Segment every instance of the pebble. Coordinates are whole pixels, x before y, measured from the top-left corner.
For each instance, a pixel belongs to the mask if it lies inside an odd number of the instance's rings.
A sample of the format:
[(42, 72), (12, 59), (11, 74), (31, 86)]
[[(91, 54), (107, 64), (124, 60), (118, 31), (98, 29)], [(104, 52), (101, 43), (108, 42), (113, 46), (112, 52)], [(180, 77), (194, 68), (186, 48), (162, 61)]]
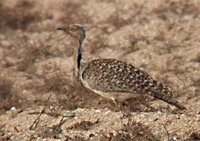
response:
[(99, 110), (94, 111), (97, 113), (101, 113), (101, 110), (97, 109)]
[(12, 111), (16, 110), (16, 107), (11, 107), (10, 111), (11, 110)]
[(200, 121), (200, 114), (197, 114), (196, 117), (197, 117), (197, 121)]

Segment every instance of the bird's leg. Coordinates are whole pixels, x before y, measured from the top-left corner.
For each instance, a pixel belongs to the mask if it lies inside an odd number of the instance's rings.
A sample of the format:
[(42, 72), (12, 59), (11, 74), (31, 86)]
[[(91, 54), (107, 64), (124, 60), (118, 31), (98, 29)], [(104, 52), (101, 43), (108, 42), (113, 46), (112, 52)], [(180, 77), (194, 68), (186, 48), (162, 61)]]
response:
[(117, 105), (117, 100), (114, 98), (112, 98), (113, 103), (116, 107)]
[(114, 110), (116, 111), (121, 110), (121, 106), (118, 101), (114, 98), (112, 98), (113, 103), (115, 107)]
[(126, 112), (129, 111), (127, 112), (131, 111), (131, 105), (128, 100), (124, 101), (122, 104), (122, 106), (125, 107), (125, 110)]
[(118, 106), (118, 104), (117, 100), (113, 97), (112, 96), (112, 101), (115, 107), (114, 109), (117, 110)]

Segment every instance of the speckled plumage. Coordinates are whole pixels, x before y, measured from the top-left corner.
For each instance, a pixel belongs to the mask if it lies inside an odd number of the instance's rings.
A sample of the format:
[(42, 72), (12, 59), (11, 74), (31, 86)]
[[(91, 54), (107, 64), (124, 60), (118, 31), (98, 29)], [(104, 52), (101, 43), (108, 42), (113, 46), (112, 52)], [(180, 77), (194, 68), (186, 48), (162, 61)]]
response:
[(88, 81), (87, 82), (92, 89), (94, 89), (105, 92), (111, 92), (115, 91), (119, 92), (123, 92), (144, 93), (148, 92), (151, 88), (156, 86), (157, 82), (155, 81), (148, 75), (144, 72), (138, 69), (131, 65), (125, 63), (121, 61), (113, 59), (96, 59), (98, 60), (93, 60), (89, 62), (82, 73), (82, 77), (84, 81)]
[(144, 94), (148, 94), (156, 98), (160, 99), (181, 109), (187, 109), (177, 101), (172, 99), (173, 93), (167, 86), (156, 81), (149, 75), (145, 72), (131, 65), (116, 59), (95, 59), (90, 61), (82, 62), (82, 58), (81, 47), (83, 41), (85, 37), (85, 31), (82, 26), (74, 24), (76, 25), (70, 25), (65, 28), (58, 28), (68, 33), (73, 37), (77, 38), (79, 42), (79, 46), (77, 56), (78, 56), (76, 61), (79, 65), (77, 70), (79, 79), (83, 86), (104, 97), (112, 99), (112, 100), (121, 101), (132, 98), (135, 94), (137, 95)]
[[(176, 106), (181, 109), (185, 109), (184, 106), (183, 106), (176, 101), (172, 99), (173, 94), (171, 90), (166, 86), (163, 84), (156, 81), (150, 76), (145, 72), (131, 65), (116, 59), (97, 59), (88, 62), (85, 65), (81, 71), (81, 77), (82, 81), (85, 81), (82, 83), (88, 83), (86, 87), (98, 93), (98, 92), (109, 93), (113, 93), (110, 98), (111, 99), (115, 99), (115, 92), (120, 93), (124, 95), (124, 97), (128, 94), (132, 93), (133, 94), (149, 94), (166, 102)], [(123, 99), (122, 100), (123, 102), (123, 100), (131, 98), (131, 96), (129, 96)], [(117, 99), (115, 100), (122, 101), (120, 100), (122, 99)]]

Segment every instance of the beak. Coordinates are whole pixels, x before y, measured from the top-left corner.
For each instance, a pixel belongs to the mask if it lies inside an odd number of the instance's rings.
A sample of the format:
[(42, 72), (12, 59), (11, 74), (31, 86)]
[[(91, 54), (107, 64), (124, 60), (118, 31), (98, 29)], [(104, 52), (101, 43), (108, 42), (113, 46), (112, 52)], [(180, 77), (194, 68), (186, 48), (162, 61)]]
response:
[(64, 28), (60, 27), (62, 28), (57, 28), (57, 30), (61, 30), (64, 31), (66, 29)]

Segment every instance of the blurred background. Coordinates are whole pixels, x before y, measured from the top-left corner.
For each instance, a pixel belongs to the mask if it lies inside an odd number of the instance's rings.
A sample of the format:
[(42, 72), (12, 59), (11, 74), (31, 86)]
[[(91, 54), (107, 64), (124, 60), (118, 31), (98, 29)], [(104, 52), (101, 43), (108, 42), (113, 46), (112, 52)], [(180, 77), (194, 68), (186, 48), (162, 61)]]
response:
[[(112, 110), (115, 108), (112, 102), (90, 92), (86, 90), (73, 80), (72, 73), (74, 60), (73, 55), (76, 49), (70, 37), (56, 31), (57, 28), (68, 24), (78, 23), (86, 26), (86, 38), (84, 42), (84, 59), (105, 58), (114, 58), (122, 60), (148, 72), (155, 79), (169, 86), (175, 91), (174, 97), (189, 109), (188, 113), (194, 114), (199, 112), (200, 102), (200, 0), (194, 0), (126, 0), (121, 1), (117, 0), (49, 0), (0, 0), (0, 111), (2, 115), (13, 107), (18, 108), (26, 108), (35, 107), (46, 104), (58, 106), (62, 109), (91, 108), (107, 108)], [(141, 98), (130, 100), (129, 103), (124, 105), (130, 111), (148, 112), (165, 111), (171, 110), (169, 105), (146, 96), (141, 96)], [(47, 104), (46, 101), (50, 94), (51, 98)]]

